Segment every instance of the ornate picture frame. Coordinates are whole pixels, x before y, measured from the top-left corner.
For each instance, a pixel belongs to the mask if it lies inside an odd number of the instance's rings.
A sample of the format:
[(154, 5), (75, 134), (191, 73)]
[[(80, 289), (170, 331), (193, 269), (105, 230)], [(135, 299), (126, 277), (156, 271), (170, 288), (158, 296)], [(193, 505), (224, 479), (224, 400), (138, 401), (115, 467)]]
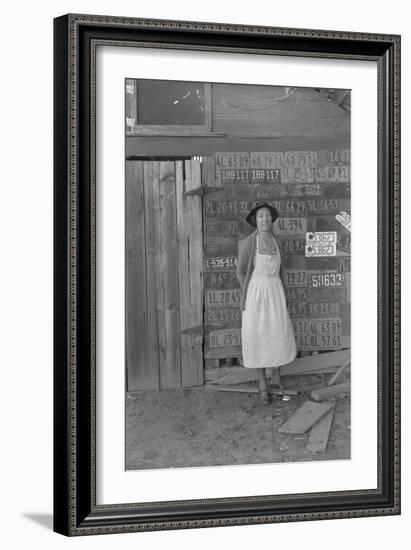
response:
[[(400, 37), (395, 35), (369, 34), (328, 31), (70, 14), (54, 19), (54, 331), (54, 531), (68, 536), (311, 520), (400, 514)], [(98, 398), (96, 387), (98, 361), (96, 331), (99, 309), (96, 287), (99, 277), (96, 257), (98, 239), (96, 198), (99, 192), (96, 175), (96, 103), (96, 83), (99, 77), (96, 56), (98, 48), (106, 44), (112, 47), (147, 48), (226, 53), (372, 62), (377, 66), (377, 211), (378, 286), (377, 355), (377, 488), (303, 493), (243, 495), (210, 498), (140, 501), (137, 493), (134, 502), (98, 504), (96, 495), (99, 473), (96, 441)]]

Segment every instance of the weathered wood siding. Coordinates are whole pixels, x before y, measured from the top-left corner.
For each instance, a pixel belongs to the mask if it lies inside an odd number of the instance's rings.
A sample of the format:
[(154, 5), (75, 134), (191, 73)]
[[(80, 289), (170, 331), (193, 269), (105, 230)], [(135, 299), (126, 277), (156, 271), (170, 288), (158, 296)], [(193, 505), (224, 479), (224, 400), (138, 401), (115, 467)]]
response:
[(202, 330), (196, 334), (192, 334), (192, 327), (202, 328), (203, 318), (202, 266), (202, 233), (201, 198), (197, 196), (186, 196), (186, 191), (201, 186), (199, 161), (186, 162), (185, 171), (182, 162), (132, 161), (127, 163), (126, 178), (126, 356), (128, 390), (182, 388), (203, 383)]
[(126, 359), (127, 385), (128, 389), (138, 388), (143, 389), (153, 389), (158, 388), (158, 371), (150, 368), (149, 355), (149, 350), (146, 344), (148, 340), (148, 315), (146, 293), (147, 274), (146, 269), (145, 218), (143, 162), (127, 162), (126, 167), (125, 198), (125, 215), (127, 231), (125, 237), (125, 268), (126, 272), (125, 283), (126, 325)]
[(285, 87), (214, 84), (212, 90), (213, 131), (231, 135), (279, 136), (282, 138), (299, 135), (320, 137), (325, 135), (334, 137), (347, 135), (349, 131), (350, 118), (348, 113), (332, 102), (324, 101), (324, 97), (314, 88), (289, 88)]
[[(176, 180), (177, 202), (178, 267), (180, 298), (181, 367), (182, 383), (183, 387), (203, 384), (203, 273), (202, 234), (202, 215), (201, 196), (188, 194), (196, 189), (201, 189), (201, 180), (200, 161), (192, 161), (186, 161), (184, 167), (182, 162), (177, 162), (177, 176)], [(185, 172), (185, 182), (182, 176)]]
[[(274, 230), (284, 253), (284, 287), (299, 349), (303, 351), (334, 350), (350, 346), (350, 232), (335, 216), (342, 212), (350, 213), (350, 126), (349, 93), (345, 90), (318, 90), (311, 88), (296, 88), (226, 84), (211, 84), (211, 132), (198, 135), (178, 133), (172, 137), (157, 127), (155, 135), (126, 137), (126, 156), (130, 159), (145, 157), (201, 157), (201, 183), (197, 165), (176, 165), (176, 190), (179, 298), (190, 296), (198, 281), (192, 281), (188, 261), (200, 262), (199, 247), (192, 248), (194, 242), (201, 243), (201, 267), (196, 266), (199, 274), (203, 269), (201, 306), (204, 310), (204, 318), (187, 303), (180, 306), (180, 353), (182, 385), (201, 382), (200, 344), (204, 335), (204, 360), (209, 363), (224, 357), (235, 357), (241, 354), (241, 313), (238, 307), (239, 285), (235, 274), (238, 238), (251, 230), (243, 220), (256, 201), (266, 200), (273, 203), (280, 212)], [(336, 254), (328, 257), (306, 256), (307, 233), (332, 232), (337, 233)], [(148, 331), (150, 346), (155, 346), (153, 314), (148, 306), (146, 314), (149, 320)], [(147, 283), (148, 291), (158, 283), (151, 277)], [(196, 223), (203, 215), (201, 239)], [(127, 107), (129, 114), (137, 107), (130, 99)], [(147, 271), (153, 260), (147, 249)], [(147, 238), (149, 245), (156, 235)]]
[[(277, 241), (283, 252), (284, 286), (298, 350), (332, 350), (350, 346), (350, 231), (335, 218), (342, 212), (350, 214), (350, 160), (349, 141), (344, 149), (310, 149), (310, 139), (304, 139), (304, 150), (282, 151), (278, 143), (277, 150), (270, 152), (217, 152), (214, 157), (216, 192), (209, 183), (204, 201), (205, 331), (205, 355), (206, 359), (241, 356), (241, 313), (239, 308), (240, 290), (236, 276), (238, 241), (253, 230), (245, 221), (246, 214), (260, 201), (268, 201), (278, 209), (279, 217), (274, 226)], [(319, 238), (326, 231), (337, 243), (327, 247), (326, 256), (316, 256), (317, 248), (310, 244), (310, 238)]]

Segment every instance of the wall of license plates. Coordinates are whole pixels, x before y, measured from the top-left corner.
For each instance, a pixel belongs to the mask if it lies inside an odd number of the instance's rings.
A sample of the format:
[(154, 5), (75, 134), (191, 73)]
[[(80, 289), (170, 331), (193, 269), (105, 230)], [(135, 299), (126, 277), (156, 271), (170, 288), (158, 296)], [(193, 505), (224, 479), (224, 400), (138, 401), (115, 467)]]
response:
[(274, 233), (283, 253), (283, 281), (289, 311), (295, 334), (298, 350), (337, 350), (350, 346), (350, 252), (351, 230), (350, 187), (350, 152), (348, 148), (259, 152), (217, 152), (210, 160), (213, 183), (205, 190), (203, 205), (204, 247), (205, 359), (241, 356), (241, 335), (240, 286), (236, 276), (238, 241), (253, 230), (245, 221), (246, 215), (257, 202), (265, 200), (277, 207), (279, 216), (274, 225)]

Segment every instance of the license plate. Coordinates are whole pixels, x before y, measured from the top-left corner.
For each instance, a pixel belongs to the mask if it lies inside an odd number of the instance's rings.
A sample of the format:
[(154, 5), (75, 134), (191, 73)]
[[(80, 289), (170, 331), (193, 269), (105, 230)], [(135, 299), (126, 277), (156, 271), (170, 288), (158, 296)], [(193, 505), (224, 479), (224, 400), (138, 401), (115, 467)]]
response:
[(304, 254), (305, 248), (305, 241), (302, 239), (287, 239), (281, 241), (281, 245), (282, 249), (285, 254), (290, 255)]
[(337, 302), (322, 302), (318, 303), (302, 302), (288, 302), (288, 311), (290, 316), (293, 317), (305, 316), (308, 317), (325, 317), (336, 316), (340, 315), (341, 308), (341, 304)]
[(318, 165), (323, 166), (333, 165), (337, 164), (348, 164), (350, 161), (350, 149), (338, 149), (336, 150), (322, 150), (318, 152)]
[(341, 304), (337, 302), (321, 302), (317, 303), (308, 303), (308, 316), (313, 317), (320, 317), (339, 316), (341, 308)]
[(284, 270), (284, 283), (286, 287), (307, 287), (307, 272), (304, 270)]
[(237, 269), (237, 258), (206, 258), (204, 261), (204, 265), (207, 270), (220, 269)]
[(310, 244), (305, 246), (305, 257), (317, 257), (336, 256), (336, 243), (332, 243), (328, 244)]
[(292, 287), (288, 288), (285, 288), (285, 292), (287, 300), (294, 301), (305, 301), (307, 298), (307, 290), (306, 288), (298, 287)]
[(238, 306), (240, 302), (241, 293), (241, 289), (229, 289), (223, 290), (209, 289), (205, 289), (206, 305), (207, 307), (230, 306)]
[(317, 152), (313, 151), (290, 151), (285, 153), (284, 157), (284, 161), (285, 167), (298, 168), (312, 168), (317, 166)]
[(290, 218), (286, 217), (284, 218), (279, 218), (275, 221), (274, 226), (274, 232), (279, 235), (293, 235), (302, 234), (306, 233), (307, 226), (307, 222), (306, 218)]
[(276, 208), (281, 216), (297, 215), (302, 214), (302, 215), (306, 213), (307, 209), (306, 201), (298, 199), (293, 199), (291, 200), (284, 200), (274, 201), (273, 203)]
[(211, 348), (231, 346), (241, 345), (241, 329), (226, 329), (228, 330), (211, 331), (208, 337), (209, 345)]
[(307, 212), (314, 215), (320, 214), (337, 213), (341, 208), (341, 204), (349, 204), (349, 199), (307, 199)]
[(237, 258), (227, 257), (223, 258), (206, 258), (204, 261), (204, 265), (207, 270), (222, 269), (237, 269)]
[(230, 169), (224, 168), (226, 169), (221, 169), (220, 174), (221, 182), (224, 184), (230, 184), (237, 183), (239, 184), (250, 183), (251, 177), (251, 170), (247, 169), (236, 169), (232, 168)]
[(210, 324), (231, 323), (239, 323), (241, 320), (241, 310), (238, 308), (216, 308), (214, 309), (207, 309), (205, 317), (206, 317), (206, 323)]
[(344, 211), (339, 213), (335, 216), (336, 220), (346, 229), (351, 232), (351, 215), (348, 213)]
[(345, 279), (345, 273), (331, 272), (329, 273), (310, 273), (308, 279), (309, 287), (313, 288), (336, 287), (343, 287)]
[(319, 183), (332, 182), (343, 183), (349, 181), (350, 175), (348, 166), (326, 166), (322, 167), (315, 168), (315, 181)]
[(215, 153), (215, 165), (217, 169), (238, 168), (244, 169), (245, 168), (249, 168), (250, 162), (250, 154), (247, 152), (231, 152), (229, 153)]
[(239, 282), (236, 275), (235, 271), (207, 271), (204, 275), (204, 280), (205, 288), (212, 289), (228, 289), (232, 288), (239, 287)]
[(204, 260), (205, 270), (225, 270), (229, 269), (234, 270), (237, 268), (237, 257), (220, 257), (216, 258), (208, 258)]
[(314, 183), (314, 168), (305, 167), (303, 168), (281, 168), (281, 179), (282, 183), (295, 183), (297, 184), (302, 183)]
[(308, 335), (296, 335), (296, 341), (297, 349), (299, 350), (328, 349), (326, 350), (335, 349), (340, 349), (342, 346), (342, 342), (341, 335)]
[(205, 235), (214, 236), (239, 235), (250, 229), (250, 226), (245, 221), (237, 220), (220, 221), (218, 220), (209, 220), (204, 225), (204, 229)]
[(240, 215), (245, 217), (248, 213), (254, 206), (254, 201), (230, 200), (226, 200), (223, 199), (219, 200), (209, 200), (205, 201), (205, 216), (232, 215)]
[(281, 183), (280, 169), (250, 169), (250, 175), (251, 183), (257, 183), (255, 184), (262, 183)]
[(342, 332), (342, 322), (340, 318), (320, 319), (314, 319), (305, 318), (301, 319), (292, 319), (293, 330), (296, 335), (304, 334), (333, 335), (340, 335)]
[(291, 317), (306, 316), (308, 315), (308, 303), (306, 302), (291, 302), (287, 304), (288, 312)]
[(250, 161), (251, 167), (256, 168), (271, 168), (276, 169), (284, 167), (284, 152), (251, 152), (250, 155)]
[(331, 244), (337, 242), (337, 231), (328, 231), (326, 232), (323, 231), (319, 232), (306, 232), (306, 244)]

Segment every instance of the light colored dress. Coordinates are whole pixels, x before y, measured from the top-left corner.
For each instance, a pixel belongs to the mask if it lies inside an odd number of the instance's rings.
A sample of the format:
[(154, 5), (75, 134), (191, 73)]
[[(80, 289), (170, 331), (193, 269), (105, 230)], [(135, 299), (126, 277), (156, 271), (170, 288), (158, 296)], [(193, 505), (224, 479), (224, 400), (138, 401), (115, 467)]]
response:
[(294, 333), (287, 308), (284, 290), (280, 276), (281, 257), (276, 243), (277, 253), (273, 255), (259, 254), (259, 237), (257, 233), (255, 265), (248, 285), (246, 298), (245, 309), (242, 313), (242, 338), (243, 366), (249, 368), (270, 368), (286, 364), (294, 360), (296, 356), (296, 346)]

